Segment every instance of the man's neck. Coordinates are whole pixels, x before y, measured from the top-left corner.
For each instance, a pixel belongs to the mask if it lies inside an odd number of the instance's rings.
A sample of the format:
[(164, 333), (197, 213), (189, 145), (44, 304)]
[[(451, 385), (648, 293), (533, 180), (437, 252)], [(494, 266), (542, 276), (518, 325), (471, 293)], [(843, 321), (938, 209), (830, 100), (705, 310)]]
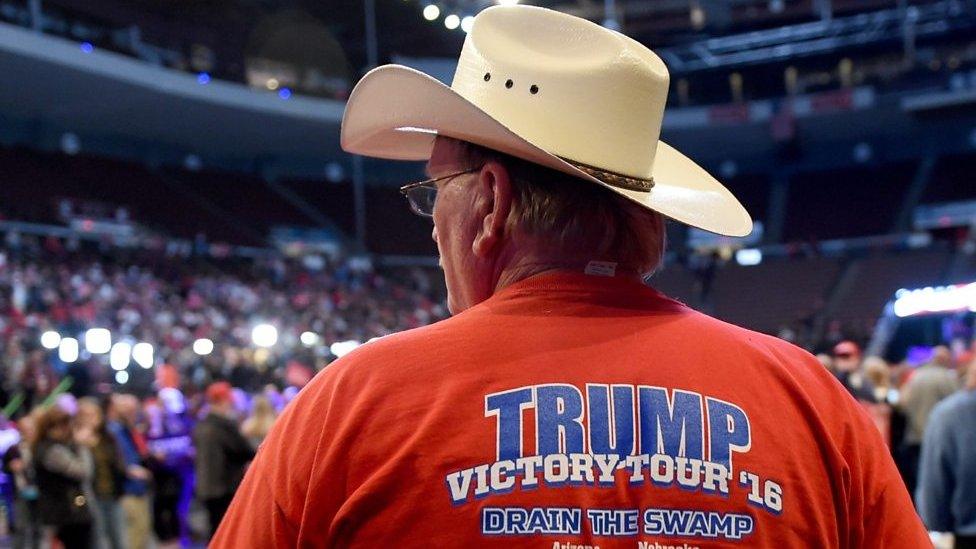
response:
[[(567, 272), (584, 273), (591, 262), (588, 260), (584, 261), (576, 260), (571, 261), (537, 260), (530, 258), (524, 258), (510, 264), (501, 270), (497, 276), (493, 294), (497, 293), (506, 287), (523, 280), (546, 273)], [(614, 263), (614, 271), (612, 276), (622, 278), (630, 278), (636, 281), (641, 281), (641, 276), (636, 269), (618, 266)]]

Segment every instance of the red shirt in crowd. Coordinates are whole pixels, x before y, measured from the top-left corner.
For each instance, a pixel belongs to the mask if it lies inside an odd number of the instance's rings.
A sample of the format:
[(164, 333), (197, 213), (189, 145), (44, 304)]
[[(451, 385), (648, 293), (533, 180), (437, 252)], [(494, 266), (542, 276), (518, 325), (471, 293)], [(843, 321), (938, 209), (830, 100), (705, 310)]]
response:
[(876, 427), (848, 393), (811, 355), (785, 342), (724, 323), (698, 313), (633, 280), (566, 273), (539, 275), (506, 288), (488, 300), (448, 320), (371, 342), (323, 370), (290, 405), (259, 452), (214, 539), (211, 547), (475, 547), (486, 546), (567, 549), (589, 547), (921, 547), (930, 543)]

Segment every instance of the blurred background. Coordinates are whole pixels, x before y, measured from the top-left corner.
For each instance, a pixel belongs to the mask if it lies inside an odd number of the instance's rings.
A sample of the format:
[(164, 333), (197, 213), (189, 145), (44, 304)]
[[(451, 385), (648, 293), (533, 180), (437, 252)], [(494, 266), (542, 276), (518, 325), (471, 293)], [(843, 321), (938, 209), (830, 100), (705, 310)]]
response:
[[(93, 494), (92, 541), (108, 548), (204, 543), (215, 516), (199, 490), (193, 478), (208, 474), (192, 440), (196, 424), (228, 401), (250, 445), (257, 444), (287, 400), (329, 362), (371, 339), (446, 318), (445, 291), (427, 221), (411, 214), (396, 188), (423, 175), (423, 166), (350, 157), (337, 146), (345, 97), (368, 68), (388, 62), (407, 64), (450, 83), (459, 51), (474, 14), (495, 2), (459, 0), (0, 0), (0, 403), (4, 418), (0, 452), (7, 451), (0, 517), (0, 540), (18, 545), (54, 535), (31, 511), (38, 497), (29, 470), (30, 441), (57, 433), (51, 407), (68, 411), (80, 445), (116, 444), (126, 459)], [(696, 309), (737, 324), (783, 338), (818, 354), (875, 418), (912, 491), (926, 418), (946, 390), (923, 406), (903, 399), (921, 367), (941, 367), (961, 388), (972, 357), (976, 296), (976, 0), (541, 0), (530, 2), (590, 19), (635, 38), (658, 52), (672, 73), (663, 137), (729, 185), (757, 221), (753, 234), (737, 240), (671, 224), (665, 265), (648, 284)]]

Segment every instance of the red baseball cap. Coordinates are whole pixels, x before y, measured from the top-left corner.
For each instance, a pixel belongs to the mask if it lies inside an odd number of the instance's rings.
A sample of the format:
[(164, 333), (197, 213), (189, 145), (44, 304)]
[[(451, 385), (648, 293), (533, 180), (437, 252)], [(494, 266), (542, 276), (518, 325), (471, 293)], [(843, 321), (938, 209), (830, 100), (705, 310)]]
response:
[(207, 387), (206, 392), (207, 401), (212, 404), (231, 401), (233, 400), (232, 391), (232, 386), (227, 381), (222, 381), (213, 383)]
[(842, 356), (846, 355), (851, 356), (860, 356), (861, 351), (858, 345), (852, 341), (846, 340), (839, 342), (834, 348), (832, 353), (836, 356)]

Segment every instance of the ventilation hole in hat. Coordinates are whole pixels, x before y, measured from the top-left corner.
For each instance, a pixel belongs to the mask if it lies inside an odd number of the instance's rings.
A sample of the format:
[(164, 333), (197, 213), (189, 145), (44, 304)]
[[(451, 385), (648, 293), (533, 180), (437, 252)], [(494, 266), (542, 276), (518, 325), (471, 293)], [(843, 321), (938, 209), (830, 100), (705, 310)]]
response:
[(513, 87), (514, 83), (510, 78), (509, 80), (507, 80), (505, 84), (506, 88), (510, 88), (509, 89)]
[(485, 73), (484, 77), (484, 81), (488, 82), (491, 78), (491, 77), (490, 73)]
[(533, 84), (530, 88), (529, 90), (531, 94), (537, 94), (539, 90), (539, 88), (538, 86)]

